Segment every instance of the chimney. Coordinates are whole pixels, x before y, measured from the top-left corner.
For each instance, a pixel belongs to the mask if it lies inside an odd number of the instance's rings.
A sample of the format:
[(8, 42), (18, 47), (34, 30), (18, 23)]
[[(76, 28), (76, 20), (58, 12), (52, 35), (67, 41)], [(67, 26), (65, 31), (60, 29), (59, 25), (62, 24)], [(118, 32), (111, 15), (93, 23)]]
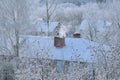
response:
[(64, 37), (62, 38), (58, 37), (54, 37), (54, 46), (60, 48), (64, 47), (65, 45), (65, 38)]
[(80, 38), (81, 37), (80, 33), (74, 33), (73, 36), (75, 38)]

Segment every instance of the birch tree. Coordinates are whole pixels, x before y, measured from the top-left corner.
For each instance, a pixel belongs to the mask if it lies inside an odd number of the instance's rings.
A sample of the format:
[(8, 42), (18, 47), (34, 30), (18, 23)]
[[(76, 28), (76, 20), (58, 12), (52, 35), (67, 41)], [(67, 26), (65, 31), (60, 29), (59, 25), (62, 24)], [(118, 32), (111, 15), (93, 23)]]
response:
[[(118, 46), (120, 42), (120, 36), (119, 38), (120, 32), (120, 17), (119, 13), (120, 15), (120, 11), (119, 7), (120, 9), (119, 3), (120, 5), (120, 1), (118, 0), (114, 0), (108, 7), (107, 10), (109, 11), (105, 13), (108, 15), (105, 15), (107, 18), (108, 19), (112, 22), (112, 25), (110, 29), (111, 29), (111, 32), (109, 34), (112, 36), (109, 38), (110, 42), (108, 43), (111, 43), (112, 41), (113, 45), (117, 45)], [(114, 37), (114, 38), (113, 39), (113, 37)]]
[(51, 0), (53, 1), (47, 0), (45, 0), (46, 12), (46, 21), (48, 29), (48, 37), (49, 35), (49, 26), (51, 18), (53, 15), (55, 11), (57, 6), (56, 1), (57, 0)]

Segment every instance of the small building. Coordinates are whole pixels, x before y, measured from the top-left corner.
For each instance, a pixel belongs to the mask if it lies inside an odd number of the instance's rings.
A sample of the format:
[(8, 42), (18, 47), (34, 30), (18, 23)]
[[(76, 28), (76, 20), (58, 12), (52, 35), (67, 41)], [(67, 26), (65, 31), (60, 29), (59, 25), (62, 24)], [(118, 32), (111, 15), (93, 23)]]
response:
[[(32, 36), (22, 36), (20, 37), (21, 39), (19, 40), (23, 41), (22, 40), (26, 39), (26, 41), (24, 45), (28, 46), (27, 47), (27, 48), (24, 52), (20, 52), (20, 57), (24, 57), (35, 58), (44, 59), (46, 58), (55, 62), (54, 64), (58, 70), (59, 71), (63, 71), (67, 63), (68, 66), (69, 64), (69, 66), (66, 67), (70, 67), (70, 64), (71, 62), (75, 62), (79, 61), (83, 64), (90, 63), (94, 62), (94, 59), (92, 55), (91, 50), (89, 47), (92, 46), (96, 46), (97, 44), (97, 43), (81, 38), (68, 38), (62, 37), (64, 38), (54, 37), (48, 37)], [(46, 57), (47, 54), (50, 57)], [(22, 48), (21, 51), (23, 51)]]
[(48, 35), (48, 34), (53, 36), (54, 34), (54, 32), (57, 26), (58, 26), (58, 22), (51, 22), (49, 23), (49, 27), (48, 27), (46, 22), (42, 21), (40, 21), (36, 23), (36, 25), (33, 30), (31, 30), (30, 34), (35, 35), (44, 35), (42, 36)]
[(104, 38), (104, 35), (111, 30), (110, 29), (110, 28), (112, 24), (111, 22), (103, 20), (99, 20), (92, 22), (86, 19), (84, 19), (78, 27), (77, 29), (79, 30), (82, 38), (85, 38), (90, 40), (97, 41), (98, 42), (96, 38), (98, 38), (98, 40), (102, 40), (100, 39)]

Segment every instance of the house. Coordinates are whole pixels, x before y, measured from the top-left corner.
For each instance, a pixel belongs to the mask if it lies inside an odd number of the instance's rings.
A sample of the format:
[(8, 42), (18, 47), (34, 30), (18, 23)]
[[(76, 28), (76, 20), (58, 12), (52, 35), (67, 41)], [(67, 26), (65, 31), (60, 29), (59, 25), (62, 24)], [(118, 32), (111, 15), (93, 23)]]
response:
[(24, 40), (24, 39), (26, 40), (24, 46), (25, 44), (24, 48), (26, 45), (27, 49), (26, 50), (22, 49), (24, 50), (21, 49), (20, 53), (20, 57), (24, 57), (35, 58), (44, 59), (46, 58), (55, 62), (54, 66), (55, 65), (56, 65), (58, 70), (58, 71), (62, 71), (64, 70), (64, 66), (66, 66), (63, 64), (69, 64), (69, 66), (71, 62), (75, 62), (80, 61), (82, 63), (90, 63), (94, 62), (94, 59), (91, 52), (92, 50), (89, 48), (97, 45), (99, 45), (95, 42), (94, 42), (81, 38), (80, 38), (74, 34), (74, 38), (69, 38), (61, 37), (55, 36), (57, 37), (49, 37), (33, 36), (20, 36), (20, 41)]
[[(94, 27), (98, 32), (103, 31), (104, 31), (112, 25), (112, 23), (108, 21), (102, 20), (97, 20), (99, 21), (95, 21), (97, 22), (93, 24), (95, 25), (91, 26)], [(92, 23), (93, 22), (91, 22), (86, 19), (84, 19), (79, 26), (78, 25), (79, 30), (83, 31), (89, 28)]]
[[(21, 36), (21, 41), (25, 39), (26, 39), (25, 44), (26, 45), (28, 46), (28, 49), (19, 55), (22, 57), (26, 56), (31, 57), (36, 57), (36, 55), (38, 52), (42, 53), (48, 51), (48, 53), (53, 57), (49, 57), (52, 59), (61, 60), (74, 60), (72, 61), (76, 60), (75, 56), (81, 56), (83, 62), (86, 61), (84, 62), (88, 61), (86, 62), (92, 62), (91, 55), (89, 47), (91, 46), (95, 46), (97, 43), (81, 38), (65, 38), (53, 37), (49, 37), (33, 36)], [(49, 48), (49, 52), (48, 50)]]
[(95, 37), (96, 39), (96, 37), (99, 38), (103, 38), (105, 34), (109, 32), (110, 30), (110, 28), (112, 24), (111, 22), (103, 20), (99, 20), (92, 22), (86, 19), (84, 19), (81, 23), (77, 28), (77, 29), (80, 33), (82, 38), (86, 38), (90, 40), (96, 41)]
[(33, 30), (31, 30), (30, 34), (35, 35), (43, 35), (43, 36), (48, 34), (49, 32), (49, 35), (54, 35), (55, 28), (58, 26), (58, 22), (50, 22), (49, 25), (49, 29), (46, 22), (42, 21), (38, 21), (36, 24), (36, 25)]
[[(11, 58), (10, 66), (11, 66), (15, 65), (13, 66), (17, 67), (16, 63), (17, 64), (23, 65), (23, 69), (22, 66), (17, 69), (21, 69), (17, 71), (20, 72), (17, 74), (21, 74), (20, 70), (24, 70), (22, 72), (27, 69), (25, 68), (29, 69), (27, 70), (33, 72), (34, 76), (32, 77), (35, 77), (35, 75), (33, 71), (31, 70), (40, 70), (41, 68), (41, 65), (40, 68), (36, 68), (36, 66), (38, 63), (42, 65), (42, 67), (44, 63), (44, 68), (42, 68), (42, 71), (39, 72), (45, 72), (47, 71), (47, 73), (44, 73), (46, 76), (48, 72), (47, 70), (47, 69), (51, 69), (51, 67), (49, 68), (48, 66), (50, 65), (56, 69), (58, 73), (60, 72), (64, 72), (64, 73), (72, 69), (73, 69), (73, 67), (77, 70), (78, 67), (79, 70), (79, 67), (74, 66), (79, 63), (80, 68), (85, 67), (90, 65), (91, 67), (91, 63), (97, 62), (96, 61), (92, 54), (91, 50), (92, 51), (91, 47), (94, 47), (100, 45), (97, 43), (86, 39), (80, 38), (80, 34), (76, 33), (74, 33), (73, 38), (68, 38), (64, 36), (58, 36), (60, 35), (53, 37), (49, 36), (43, 36), (45, 37), (40, 36), (22, 35), (21, 34), (20, 39), (19, 43), (23, 42), (25, 43), (21, 46), (20, 50), (19, 54), (20, 53), (18, 58), (14, 57), (13, 61)], [(16, 73), (15, 69), (14, 71), (10, 71), (10, 73)], [(9, 69), (7, 68), (4, 69), (8, 71), (7, 73), (9, 73)], [(29, 71), (27, 75), (31, 74)], [(26, 74), (22, 74), (22, 76), (24, 75)], [(40, 77), (40, 73), (39, 74)], [(27, 61), (28, 60), (30, 61)], [(6, 74), (5, 75), (6, 77)]]

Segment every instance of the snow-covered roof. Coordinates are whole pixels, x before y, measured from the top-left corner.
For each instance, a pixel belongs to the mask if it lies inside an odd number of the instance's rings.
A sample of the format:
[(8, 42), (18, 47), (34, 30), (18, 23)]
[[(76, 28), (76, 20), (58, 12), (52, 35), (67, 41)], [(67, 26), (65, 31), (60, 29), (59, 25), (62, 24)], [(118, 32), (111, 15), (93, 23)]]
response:
[[(34, 31), (35, 32), (46, 32), (47, 34), (48, 30), (47, 23), (42, 21), (38, 21), (40, 22), (37, 22), (37, 25)], [(49, 32), (53, 32), (56, 27), (58, 24), (58, 22), (50, 22), (49, 25)]]
[(97, 30), (101, 31), (105, 30), (109, 25), (110, 27), (112, 23), (108, 21), (100, 20), (98, 20), (96, 24)]
[(87, 20), (83, 20), (79, 26), (79, 29), (82, 30), (86, 30), (88, 27), (88, 21)]
[[(97, 31), (102, 31), (106, 30), (106, 28), (112, 25), (112, 23), (108, 21), (100, 20), (99, 20), (94, 24), (94, 28), (95, 27)], [(83, 20), (79, 26), (79, 30), (87, 30), (89, 28), (89, 24), (93, 24), (89, 22), (91, 21), (89, 21), (85, 19), (86, 20)]]
[(34, 57), (32, 58), (36, 57), (36, 56), (39, 52), (39, 57), (43, 57), (42, 58), (46, 57), (45, 54), (48, 53), (49, 53), (50, 57), (49, 55), (49, 58), (57, 60), (66, 60), (71, 61), (71, 60), (75, 61), (79, 59), (80, 61), (87, 62), (85, 61), (90, 62), (92, 62), (94, 59), (92, 57), (91, 49), (88, 47), (92, 46), (96, 46), (98, 44), (94, 42), (92, 42), (90, 41), (85, 39), (79, 38), (65, 38), (65, 46), (62, 48), (56, 48), (54, 45), (54, 37), (48, 37), (32, 36), (21, 36), (21, 39), (20, 40), (26, 39), (25, 45), (27, 45), (27, 49), (20, 53), (20, 56), (23, 57)]

